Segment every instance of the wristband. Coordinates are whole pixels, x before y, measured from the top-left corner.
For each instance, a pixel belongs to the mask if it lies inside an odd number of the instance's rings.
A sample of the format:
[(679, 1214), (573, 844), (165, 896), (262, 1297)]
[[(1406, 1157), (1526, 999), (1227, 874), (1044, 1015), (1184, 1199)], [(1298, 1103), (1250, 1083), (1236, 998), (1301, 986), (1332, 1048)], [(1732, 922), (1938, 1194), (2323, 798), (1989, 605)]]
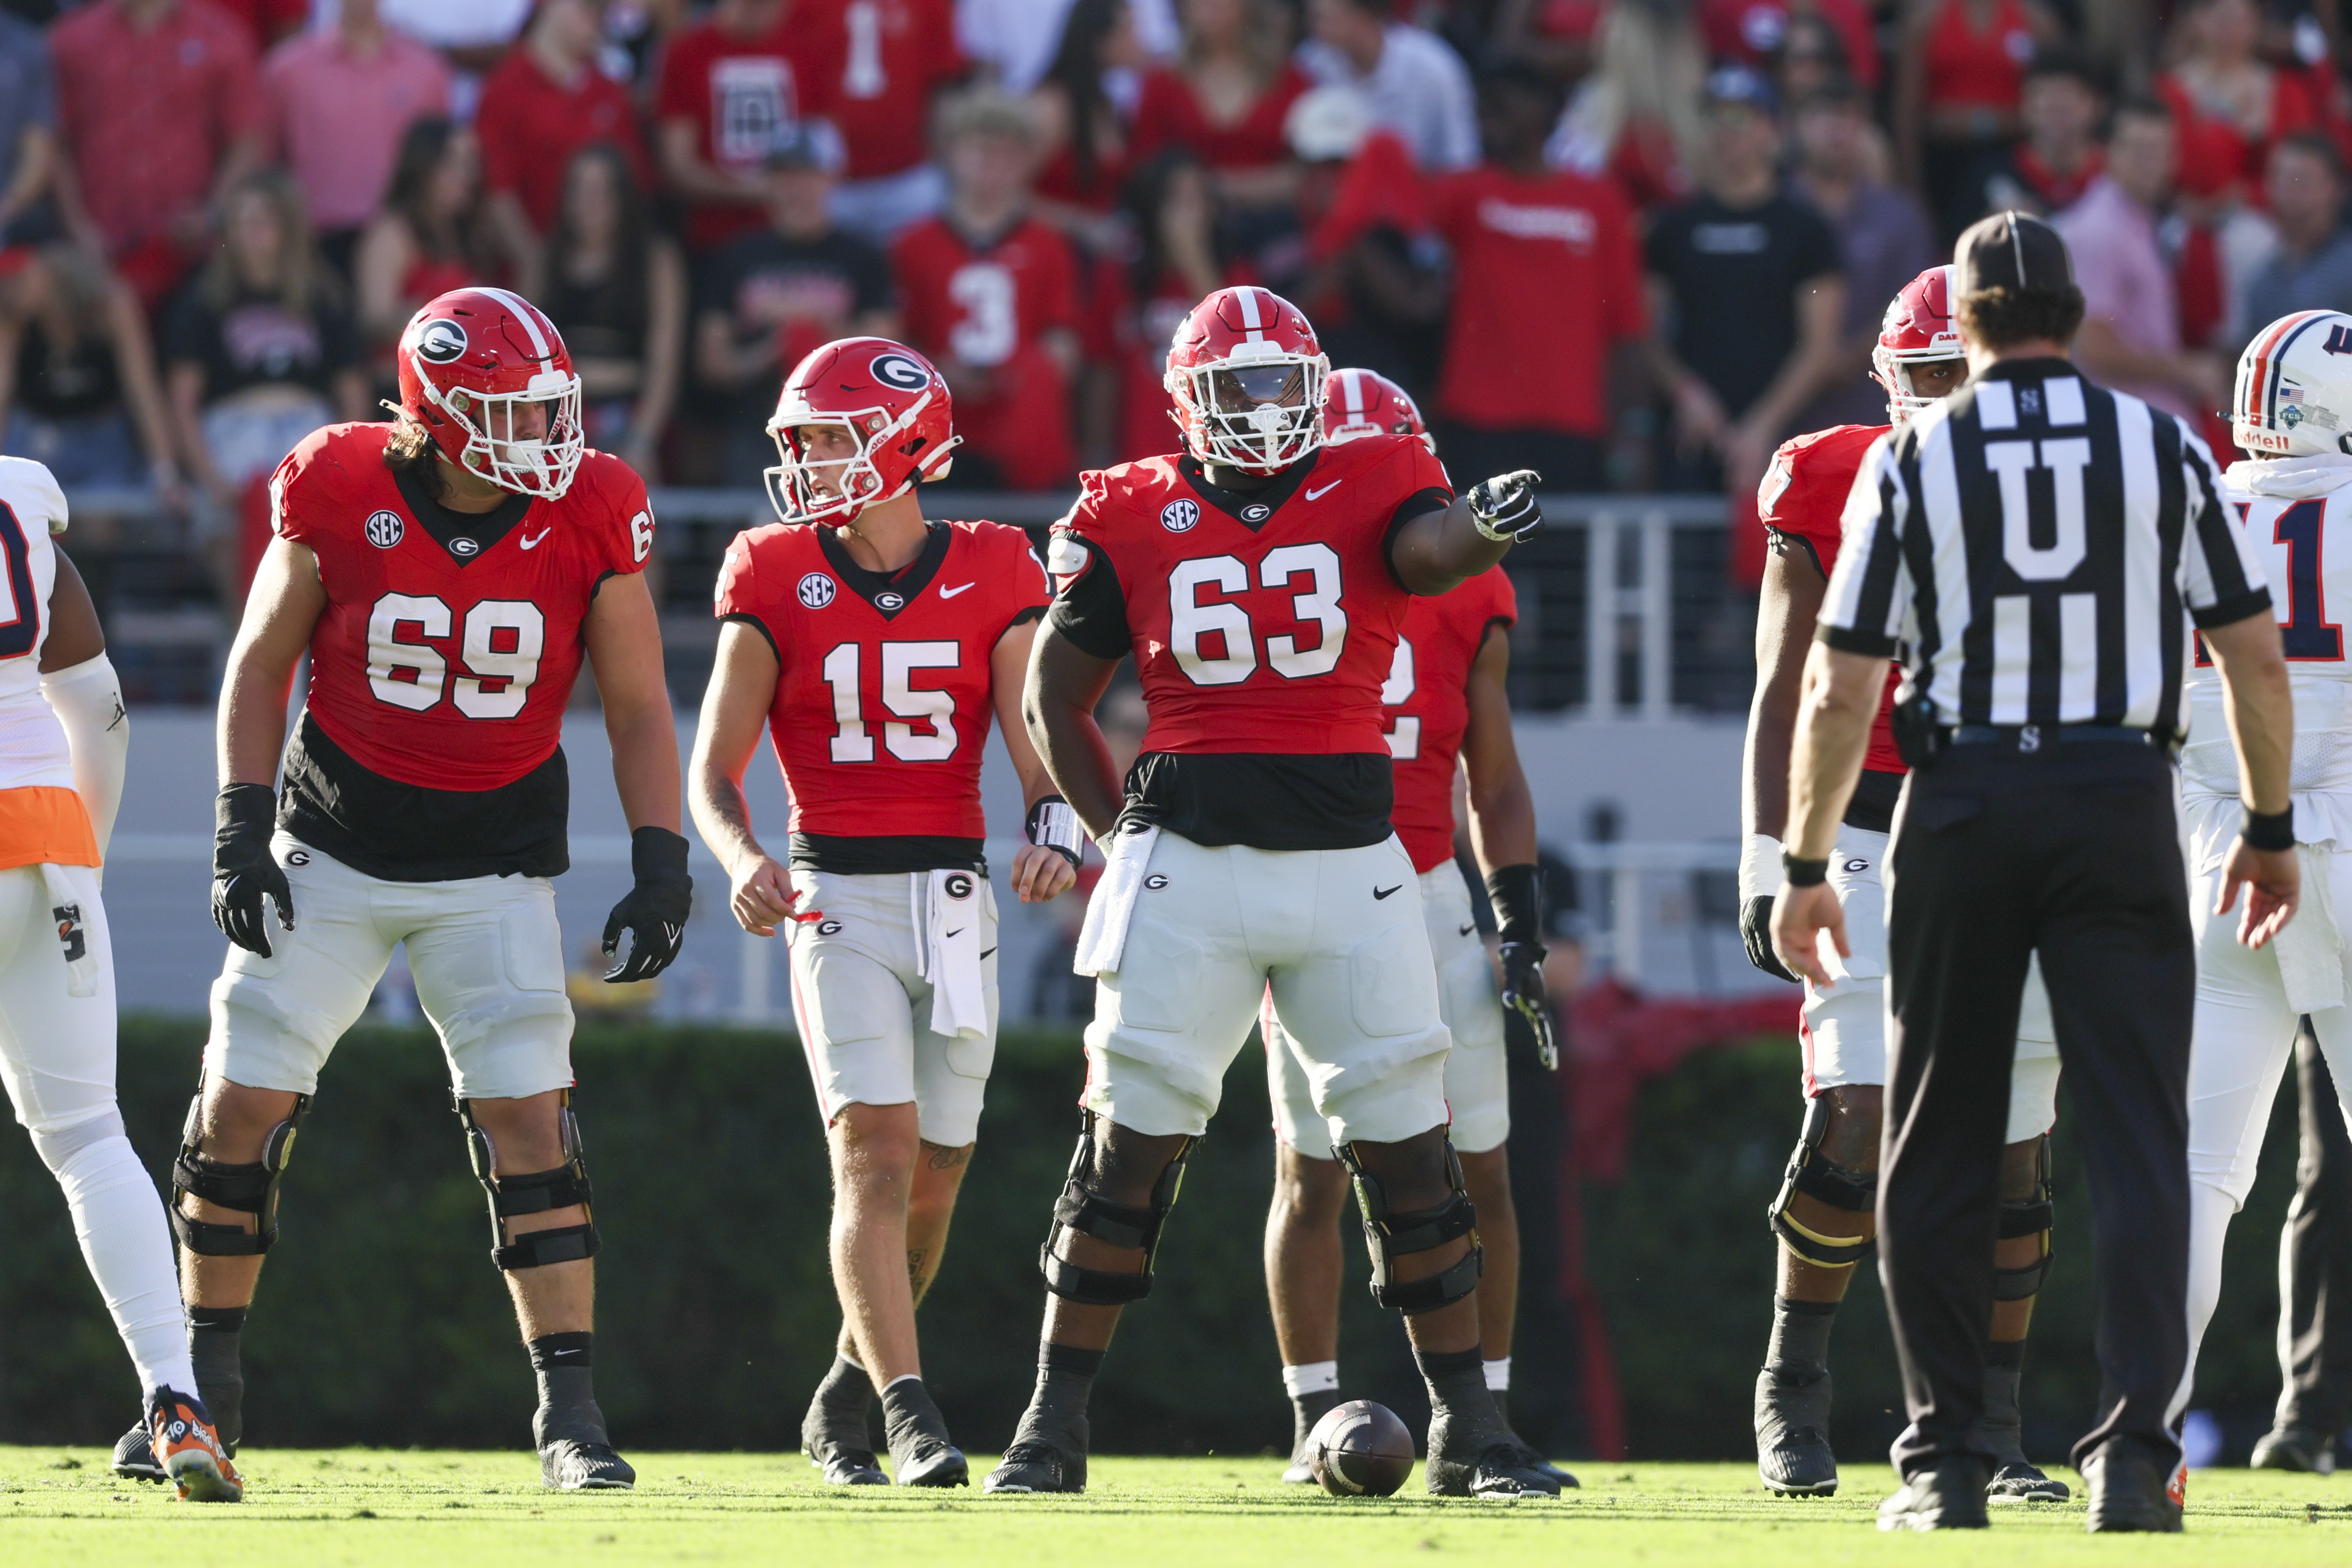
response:
[(2246, 809), (2242, 815), (2240, 836), (2249, 847), (2264, 852), (2292, 851), (2295, 844), (2293, 805), (2291, 800), (2287, 809), (2278, 813), (2266, 815)]
[(1781, 874), (1780, 862), (1785, 849), (1780, 841), (1769, 835), (1751, 833), (1744, 841), (1738, 865), (1738, 897), (1743, 905), (1755, 899), (1773, 897), (1776, 893)]
[(1828, 857), (1807, 860), (1784, 851), (1781, 857), (1784, 878), (1792, 887), (1805, 887), (1823, 884), (1826, 880), (1829, 862)]
[(1063, 796), (1056, 794), (1045, 797), (1029, 806), (1024, 830), (1030, 844), (1052, 849), (1062, 854), (1075, 870), (1081, 865), (1087, 840), (1082, 822)]
[(638, 884), (656, 884), (688, 881), (689, 845), (681, 834), (650, 824), (633, 830), (631, 843), (632, 877)]
[(1501, 943), (1539, 943), (1543, 925), (1543, 901), (1540, 866), (1531, 862), (1496, 868), (1485, 878)]

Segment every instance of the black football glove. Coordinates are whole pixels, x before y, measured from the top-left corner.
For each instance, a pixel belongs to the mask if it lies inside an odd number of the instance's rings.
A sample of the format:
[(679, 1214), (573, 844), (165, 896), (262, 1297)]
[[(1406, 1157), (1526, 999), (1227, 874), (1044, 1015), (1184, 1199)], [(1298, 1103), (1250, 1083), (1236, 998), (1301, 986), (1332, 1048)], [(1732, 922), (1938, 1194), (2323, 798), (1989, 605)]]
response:
[(1740, 932), (1748, 959), (1755, 967), (1769, 976), (1795, 983), (1799, 977), (1790, 972), (1780, 961), (1773, 946), (1770, 931), (1775, 900), (1771, 894), (1748, 899), (1742, 907), (1739, 923)]
[(1472, 488), (1466, 499), (1476, 529), (1487, 539), (1523, 541), (1541, 528), (1544, 520), (1535, 495), (1535, 487), (1541, 483), (1541, 475), (1530, 470), (1520, 470), (1486, 479)]
[(1544, 1069), (1557, 1071), (1559, 1064), (1557, 1032), (1548, 998), (1543, 967), (1548, 949), (1535, 942), (1504, 942), (1500, 947), (1507, 1047), (1533, 1052)]
[[(681, 835), (656, 826), (635, 829), (632, 837), (633, 889), (613, 909), (603, 935), (602, 952), (613, 967), (603, 977), (607, 983), (628, 983), (653, 978), (675, 962), (682, 947), (684, 929), (690, 913), (692, 882), (688, 871), (688, 844)], [(617, 956), (620, 938), (625, 929), (631, 934), (630, 954), (625, 961)]]
[(269, 850), (276, 816), (275, 794), (268, 784), (231, 784), (217, 795), (215, 869), (211, 912), (215, 924), (236, 945), (266, 958), (272, 956), (263, 905), (265, 897), (274, 901), (280, 925), (290, 932), (296, 924), (288, 879)]

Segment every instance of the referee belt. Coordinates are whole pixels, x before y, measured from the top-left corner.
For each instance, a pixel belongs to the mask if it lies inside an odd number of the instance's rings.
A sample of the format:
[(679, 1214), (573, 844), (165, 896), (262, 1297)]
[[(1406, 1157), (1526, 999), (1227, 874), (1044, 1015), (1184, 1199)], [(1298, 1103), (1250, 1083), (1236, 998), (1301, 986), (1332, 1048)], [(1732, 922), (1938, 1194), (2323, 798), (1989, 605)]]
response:
[(2171, 749), (2149, 729), (2135, 727), (2085, 724), (2010, 726), (1963, 725), (1946, 731), (1948, 744), (1955, 746), (1991, 746), (2031, 754), (2054, 743), (2071, 745), (2093, 743), (2142, 745)]

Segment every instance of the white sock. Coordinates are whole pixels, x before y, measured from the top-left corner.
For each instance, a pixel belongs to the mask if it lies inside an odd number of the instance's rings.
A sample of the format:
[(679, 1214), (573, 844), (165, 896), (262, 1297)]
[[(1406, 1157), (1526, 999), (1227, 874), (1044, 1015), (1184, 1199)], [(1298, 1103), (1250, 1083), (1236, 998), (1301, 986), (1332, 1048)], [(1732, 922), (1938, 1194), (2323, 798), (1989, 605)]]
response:
[(1510, 1385), (1511, 1357), (1507, 1356), (1485, 1361), (1483, 1364), (1486, 1387), (1490, 1391), (1507, 1391)]
[(68, 1155), (57, 1171), (85, 1260), (133, 1363), (144, 1395), (167, 1386), (193, 1397), (198, 1390), (189, 1354), (171, 1235), (157, 1189), (126, 1137), (118, 1132), (91, 1141)]
[(1309, 1393), (1335, 1391), (1339, 1388), (1339, 1363), (1335, 1360), (1284, 1366), (1282, 1373), (1283, 1383), (1289, 1396), (1295, 1399)]

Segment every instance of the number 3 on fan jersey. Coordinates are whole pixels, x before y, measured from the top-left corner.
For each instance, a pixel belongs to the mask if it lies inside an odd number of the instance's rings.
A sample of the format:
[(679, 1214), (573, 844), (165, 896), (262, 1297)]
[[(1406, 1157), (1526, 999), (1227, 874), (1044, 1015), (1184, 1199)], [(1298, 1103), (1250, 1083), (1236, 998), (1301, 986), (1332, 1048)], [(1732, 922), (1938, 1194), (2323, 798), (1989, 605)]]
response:
[(377, 699), (413, 712), (429, 712), (446, 695), (465, 717), (488, 720), (511, 718), (520, 712), (535, 680), (545, 643), (544, 614), (531, 601), (487, 600), (478, 602), (465, 615), (460, 656), (468, 673), (450, 679), (445, 655), (425, 643), (403, 640), (403, 627), (415, 626), (424, 640), (450, 636), (454, 612), (438, 596), (383, 595), (372, 609), (369, 629), (369, 684)]
[[(1250, 588), (1250, 569), (1235, 556), (1223, 555), (1182, 560), (1170, 573), (1171, 646), (1180, 668), (1196, 685), (1219, 686), (1245, 682), (1257, 667), (1259, 657), (1247, 611), (1231, 599), (1201, 603), (1200, 590), (1209, 585), (1226, 594), (1237, 594)], [(1280, 547), (1268, 552), (1258, 566), (1257, 587), (1281, 589), (1301, 575), (1311, 575), (1311, 588), (1292, 596), (1293, 617), (1320, 625), (1320, 638), (1313, 648), (1299, 650), (1297, 638), (1286, 633), (1265, 639), (1265, 662), (1286, 679), (1307, 678), (1328, 674), (1339, 663), (1349, 625), (1343, 606), (1339, 556), (1328, 545), (1318, 542)], [(1218, 656), (1204, 656), (1200, 648), (1203, 635), (1218, 632), (1224, 651)]]
[[(943, 761), (952, 756), (958, 745), (953, 696), (944, 690), (912, 688), (909, 678), (917, 669), (957, 669), (961, 662), (961, 644), (953, 641), (886, 642), (880, 644), (883, 706), (902, 720), (928, 720), (929, 733), (919, 733), (913, 724), (892, 719), (884, 723), (884, 745), (893, 758), (905, 762)], [(862, 644), (847, 641), (826, 653), (820, 673), (832, 689), (837, 730), (830, 741), (830, 758), (836, 763), (874, 762), (875, 747), (863, 716), (861, 691)]]

